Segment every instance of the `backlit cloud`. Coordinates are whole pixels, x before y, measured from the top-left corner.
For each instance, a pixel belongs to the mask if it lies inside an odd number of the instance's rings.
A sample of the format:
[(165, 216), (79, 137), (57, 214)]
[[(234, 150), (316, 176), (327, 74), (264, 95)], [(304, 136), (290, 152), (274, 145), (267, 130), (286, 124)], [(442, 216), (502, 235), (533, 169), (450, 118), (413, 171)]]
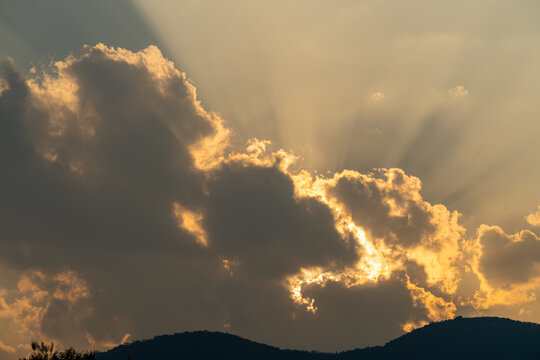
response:
[[(460, 213), (424, 200), (421, 180), (399, 168), (376, 169), (369, 173), (345, 170), (323, 176), (302, 168), (295, 153), (275, 148), (269, 140), (252, 139), (243, 147), (234, 142), (233, 132), (219, 116), (204, 109), (187, 77), (154, 46), (138, 52), (98, 45), (87, 47), (26, 80), (9, 61), (3, 63), (0, 73), (4, 90), (0, 97), (0, 161), (5, 173), (0, 179), (0, 265), (7, 270), (0, 275), (0, 331), (13, 334), (0, 339), (0, 349), (11, 353), (28, 341), (26, 333), (70, 345), (101, 348), (162, 333), (205, 328), (230, 331), (282, 346), (332, 350), (381, 343), (402, 332), (429, 322), (450, 318), (464, 311), (482, 311), (499, 304), (509, 307), (535, 302), (539, 276), (539, 236), (528, 230), (509, 236), (500, 227), (483, 225), (471, 237), (459, 222)], [(336, 335), (326, 336), (329, 328)]]
[(500, 227), (481, 225), (478, 230), (478, 236), (476, 240), (477, 249), (473, 264), (473, 268), (481, 281), (479, 291), (475, 294), (476, 306), (481, 308), (496, 305), (505, 305), (529, 303), (536, 300), (536, 291), (540, 285), (540, 238), (528, 229), (515, 234), (507, 234)]
[[(0, 326), (5, 329), (9, 329), (11, 332), (4, 341), (13, 341), (12, 345), (3, 344), (3, 350), (13, 353), (18, 348), (26, 349), (25, 342), (29, 338), (34, 339), (38, 338), (47, 339), (58, 334), (54, 334), (62, 327), (68, 325), (73, 328), (78, 323), (91, 315), (92, 309), (90, 305), (81, 301), (90, 297), (90, 293), (84, 280), (72, 271), (66, 271), (49, 277), (41, 271), (29, 270), (17, 275), (16, 286), (12, 288), (4, 288), (0, 293)], [(4, 276), (9, 275), (4, 272)]]
[(540, 205), (537, 210), (526, 217), (527, 222), (531, 225), (536, 227), (540, 227)]
[(4, 79), (0, 79), (0, 97), (4, 91), (9, 90), (9, 83)]

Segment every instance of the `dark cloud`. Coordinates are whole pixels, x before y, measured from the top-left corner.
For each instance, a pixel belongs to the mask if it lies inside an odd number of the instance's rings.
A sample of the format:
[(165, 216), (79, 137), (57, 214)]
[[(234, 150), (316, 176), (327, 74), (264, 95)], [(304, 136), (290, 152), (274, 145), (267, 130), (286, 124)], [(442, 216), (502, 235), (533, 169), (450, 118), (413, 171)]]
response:
[(297, 272), (301, 267), (305, 267), (343, 262), (350, 263), (358, 257), (353, 244), (348, 244), (341, 237), (336, 230), (332, 213), (326, 205), (313, 198), (296, 199), (293, 180), (276, 167), (244, 166), (240, 163), (233, 162), (225, 165), (215, 173), (212, 180), (208, 185), (209, 196), (205, 205), (205, 225), (213, 246), (225, 256), (239, 259), (241, 268), (256, 275), (278, 277)]
[(418, 192), (420, 188), (419, 180), (407, 176), (400, 170), (395, 169), (387, 174), (387, 179), (381, 180), (371, 176), (341, 176), (329, 191), (343, 204), (351, 214), (356, 223), (370, 233), (373, 237), (384, 239), (387, 244), (392, 245), (398, 244), (405, 247), (411, 247), (419, 244), (437, 229), (433, 214), (423, 201), (418, 196), (414, 196), (414, 192)]
[[(145, 56), (147, 61), (155, 60), (165, 68), (150, 69), (147, 63), (130, 63), (122, 57), (113, 59), (113, 50), (97, 47), (85, 51), (83, 55), (64, 62), (65, 67), (53, 78), (44, 77), (34, 83), (26, 83), (9, 62), (4, 63), (1, 76), (10, 86), (0, 97), (1, 157), (4, 176), (0, 177), (2, 261), (15, 269), (39, 268), (48, 274), (67, 268), (79, 272), (88, 282), (94, 306), (92, 315), (75, 322), (73, 316), (84, 310), (70, 311), (71, 307), (50, 295), (42, 304), (44, 310), (41, 329), (44, 335), (69, 340), (84, 339), (84, 330), (93, 332), (94, 336), (112, 336), (136, 327), (128, 322), (113, 319), (132, 318), (146, 305), (160, 299), (164, 308), (174, 314), (182, 298), (200, 300), (202, 292), (187, 298), (184, 293), (194, 291), (200, 281), (213, 272), (209, 268), (194, 281), (178, 281), (178, 274), (197, 273), (204, 260), (193, 263), (189, 254), (200, 251), (189, 234), (179, 228), (172, 212), (174, 200), (189, 205), (201, 202), (203, 197), (203, 174), (195, 168), (189, 148), (200, 139), (215, 133), (211, 118), (198, 106), (193, 88), (181, 73), (169, 68), (159, 52)], [(169, 266), (165, 269), (144, 262), (145, 257)], [(166, 316), (152, 316), (158, 322)], [(104, 324), (112, 318), (113, 326)], [(187, 315), (188, 307), (179, 312)]]
[(509, 287), (513, 285), (526, 284), (535, 278), (540, 277), (540, 238), (530, 231), (525, 230), (513, 235), (507, 234), (498, 227), (495, 226), (491, 227), (480, 227), (478, 239), (482, 247), (482, 254), (479, 260), (479, 268), (489, 282), (496, 286)]
[(306, 288), (306, 294), (317, 299), (319, 311), (309, 320), (314, 330), (310, 331), (309, 336), (316, 337), (315, 331), (321, 331), (324, 335), (320, 335), (318, 340), (321, 348), (331, 350), (338, 338), (344, 349), (356, 348), (361, 341), (363, 346), (383, 344), (391, 338), (402, 335), (402, 325), (414, 319), (427, 319), (426, 315), (422, 309), (414, 306), (409, 292), (403, 281), (398, 275), (388, 280), (362, 286), (358, 286), (349, 288), (340, 283), (330, 282), (323, 288), (315, 286)]
[[(14, 169), (18, 166), (23, 166), (27, 164), (32, 153), (32, 145), (26, 137), (26, 130), (22, 121), (26, 108), (26, 104), (28, 97), (28, 90), (26, 86), (24, 78), (16, 71), (12, 60), (8, 59), (2, 61), (0, 68), (0, 78), (4, 80), (6, 89), (0, 95), (0, 141), (1, 150), (0, 154), (3, 167), (7, 169)], [(14, 175), (6, 172), (7, 176)]]
[[(31, 245), (26, 264), (39, 265), (57, 261), (71, 265), (90, 253), (101, 257), (103, 250), (118, 252), (148, 250), (160, 243), (164, 247), (177, 247), (183, 235), (171, 218), (172, 200), (184, 203), (200, 202), (202, 195), (202, 174), (194, 169), (189, 147), (200, 138), (213, 132), (209, 119), (198, 113), (190, 86), (179, 74), (159, 84), (164, 92), (158, 91), (149, 71), (144, 67), (110, 59), (100, 49), (91, 49), (87, 54), (69, 64), (64, 82), (76, 87), (77, 110), (68, 109), (63, 105), (60, 112), (53, 113), (57, 106), (46, 102), (51, 95), (46, 93), (29, 100), (27, 85), (14, 75), (10, 81), (10, 90), (4, 93), (2, 111), (8, 114), (2, 119), (7, 148), (2, 152), (6, 174), (2, 179), (5, 216), (1, 219), (5, 236), (18, 246)], [(50, 247), (57, 247), (52, 256), (42, 257)]]

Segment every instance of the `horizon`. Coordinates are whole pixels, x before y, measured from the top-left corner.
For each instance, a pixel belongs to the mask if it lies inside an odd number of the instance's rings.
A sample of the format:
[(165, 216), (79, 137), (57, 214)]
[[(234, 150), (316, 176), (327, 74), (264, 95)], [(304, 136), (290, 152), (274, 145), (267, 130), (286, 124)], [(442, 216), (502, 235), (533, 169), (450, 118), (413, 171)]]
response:
[(38, 3), (10, 0), (0, 3), (0, 167), (0, 360), (26, 356), (31, 339), (56, 342), (61, 346), (102, 350), (150, 336), (203, 329), (232, 333), (279, 347), (324, 351), (377, 345), (430, 323), (460, 317), (498, 317), (540, 323), (540, 162), (540, 107), (535, 100), (540, 91), (537, 3), (526, 0), (444, 4), (422, 0), (406, 5), (394, 0), (217, 1), (132, 0), (79, 2), (52, 0)]

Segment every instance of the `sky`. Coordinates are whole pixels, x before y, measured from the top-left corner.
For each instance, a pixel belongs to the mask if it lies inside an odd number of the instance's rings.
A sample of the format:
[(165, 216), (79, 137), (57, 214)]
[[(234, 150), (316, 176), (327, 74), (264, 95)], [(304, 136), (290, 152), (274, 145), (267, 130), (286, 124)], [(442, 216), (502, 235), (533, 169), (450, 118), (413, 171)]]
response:
[(531, 1), (486, 1), (296, 0), (224, 0), (8, 1), (0, 3), (0, 199), (0, 360), (26, 355), (31, 339), (51, 340), (65, 346), (103, 350), (124, 342), (175, 332), (204, 329), (225, 331), (281, 347), (335, 351), (380, 344), (424, 324), (459, 316), (502, 316), (540, 323), (540, 304), (536, 298), (540, 285), (540, 107), (535, 100), (540, 95), (538, 2)]

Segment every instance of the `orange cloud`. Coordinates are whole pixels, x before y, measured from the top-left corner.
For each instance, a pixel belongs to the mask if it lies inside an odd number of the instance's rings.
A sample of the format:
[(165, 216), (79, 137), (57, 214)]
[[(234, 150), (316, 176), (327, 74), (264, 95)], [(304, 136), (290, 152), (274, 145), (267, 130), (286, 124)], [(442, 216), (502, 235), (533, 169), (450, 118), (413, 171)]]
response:
[[(336, 174), (331, 178), (318, 177), (314, 180), (305, 170), (293, 176), (299, 196), (315, 196), (328, 205), (333, 211), (337, 228), (345, 239), (355, 239), (359, 249), (359, 260), (355, 267), (338, 270), (312, 269), (304, 269), (298, 274), (288, 279), (288, 286), (294, 301), (307, 306), (310, 311), (316, 311), (314, 299), (304, 298), (301, 291), (302, 286), (314, 283), (323, 286), (329, 280), (342, 282), (349, 286), (360, 286), (368, 282), (376, 282), (381, 279), (388, 279), (392, 272), (407, 269), (407, 262), (413, 261), (423, 267), (427, 278), (426, 286), (434, 286), (449, 294), (455, 293), (461, 278), (459, 264), (462, 257), (461, 244), (465, 229), (458, 224), (458, 212), (451, 213), (442, 205), (432, 205), (422, 200), (419, 179), (407, 176), (401, 169), (379, 170), (386, 178), (378, 178), (373, 174), (362, 174), (352, 171), (346, 171)], [(409, 282), (412, 297), (415, 298), (412, 286)]]
[(440, 321), (453, 318), (457, 309), (456, 305), (452, 301), (447, 301), (441, 297), (437, 297), (427, 290), (412, 283), (407, 275), (407, 288), (411, 291), (411, 295), (414, 303), (423, 307), (426, 309), (428, 318), (432, 321)]
[(7, 80), (0, 78), (0, 98), (4, 92), (8, 90), (9, 90), (9, 82), (8, 84)]
[(475, 294), (473, 304), (480, 308), (486, 308), (496, 305), (510, 305), (527, 303), (536, 300), (535, 290), (540, 286), (540, 238), (535, 234), (527, 230), (514, 234), (506, 234), (499, 226), (491, 226), (483, 225), (479, 227), (476, 242), (475, 254), (472, 260), (472, 269), (480, 280), (480, 288)]
[(538, 208), (536, 211), (536, 212), (530, 214), (526, 217), (526, 221), (531, 225), (535, 227), (540, 227), (540, 206), (538, 206)]
[(192, 211), (183, 207), (178, 203), (173, 203), (174, 210), (174, 214), (178, 221), (178, 225), (184, 230), (188, 232), (195, 237), (197, 243), (205, 247), (209, 246), (207, 236), (202, 224), (203, 218), (203, 214), (199, 212)]
[(120, 342), (104, 341), (96, 341), (87, 331), (86, 336), (86, 338), (90, 346), (95, 349), (106, 350), (110, 349), (123, 344), (127, 343), (131, 337), (131, 334), (127, 333), (123, 336)]
[(14, 353), (16, 352), (16, 348), (5, 344), (5, 343), (0, 340), (0, 350), (10, 353)]
[(40, 271), (30, 270), (20, 275), (16, 289), (5, 289), (0, 292), (0, 319), (7, 320), (10, 325), (21, 338), (21, 341), (25, 341), (26, 337), (30, 336), (36, 338), (48, 338), (42, 332), (42, 327), (44, 319), (54, 299), (64, 301), (71, 305), (75, 304), (79, 299), (89, 297), (90, 294), (85, 281), (72, 271), (66, 271), (53, 276), (49, 276)]

